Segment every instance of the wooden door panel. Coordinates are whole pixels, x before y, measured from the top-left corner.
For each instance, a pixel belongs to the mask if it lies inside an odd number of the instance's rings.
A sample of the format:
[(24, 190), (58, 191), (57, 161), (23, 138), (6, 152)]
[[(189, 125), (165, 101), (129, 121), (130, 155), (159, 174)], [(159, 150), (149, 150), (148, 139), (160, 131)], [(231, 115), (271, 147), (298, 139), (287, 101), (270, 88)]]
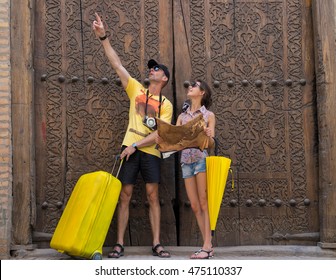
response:
[[(217, 115), (216, 136), (219, 141), (219, 154), (232, 157), (236, 176), (234, 192), (226, 191), (221, 210), (215, 239), (218, 245), (281, 244), (296, 242), (311, 244), (311, 239), (303, 237), (314, 235), (318, 230), (318, 197), (316, 136), (313, 87), (312, 38), (311, 30), (310, 5), (307, 1), (243, 1), (235, 0), (227, 1), (217, 0), (200, 2), (202, 1), (174, 1), (177, 18), (174, 26), (175, 42), (186, 45), (175, 47), (177, 91), (183, 92), (183, 81), (198, 78), (205, 79), (213, 88), (213, 110)], [(192, 222), (180, 221), (180, 231), (183, 235)], [(288, 235), (295, 239), (299, 234), (303, 239), (299, 241), (275, 237)], [(184, 66), (190, 61), (191, 67), (188, 71), (180, 67), (179, 61), (185, 61)], [(192, 243), (189, 236), (183, 236), (180, 241)], [(182, 191), (179, 195), (181, 200), (187, 200)], [(185, 215), (186, 208), (181, 207), (181, 216)], [(177, 99), (179, 109), (183, 98)], [(179, 24), (185, 20), (186, 26)]]
[[(37, 199), (38, 217), (36, 231), (52, 233), (75, 184), (80, 176), (84, 173), (100, 170), (111, 171), (114, 161), (114, 155), (119, 153), (127, 123), (129, 102), (126, 94), (117, 82), (117, 77), (111, 68), (99, 41), (94, 35), (91, 25), (95, 18), (94, 13), (98, 12), (105, 22), (112, 45), (118, 53), (124, 65), (131, 75), (142, 82), (148, 76), (147, 61), (153, 58), (172, 67), (171, 28), (171, 2), (154, 0), (132, 1), (110, 1), (98, 4), (97, 1), (63, 0), (61, 1), (37, 1), (37, 13), (46, 23), (38, 25), (42, 32), (37, 32), (36, 42), (42, 43), (35, 49), (39, 58), (36, 84), (38, 97), (36, 102), (37, 114), (36, 124), (38, 140), (36, 153), (39, 164), (37, 172), (37, 187), (39, 195)], [(139, 178), (132, 200), (136, 202), (131, 207), (129, 228), (125, 236), (126, 244), (137, 245), (144, 245), (152, 242), (147, 211), (144, 184)], [(176, 245), (175, 221), (172, 202), (175, 197), (174, 176), (170, 175), (174, 168), (174, 162), (168, 160), (163, 163), (162, 185), (160, 193), (162, 208), (162, 243)], [(112, 244), (115, 240), (115, 218), (105, 244)], [(172, 101), (173, 94), (171, 84), (164, 89), (164, 94)]]
[[(127, 122), (127, 98), (122, 88), (116, 84), (117, 77), (111, 69), (99, 42), (94, 36), (90, 26), (97, 10), (107, 23), (111, 41), (131, 75), (143, 82), (147, 74), (146, 61), (150, 58), (155, 58), (170, 66), (173, 77), (163, 93), (171, 99), (175, 99), (177, 115), (185, 98), (185, 81), (196, 78), (204, 78), (213, 88), (213, 110), (217, 117), (216, 133), (220, 146), (219, 153), (232, 157), (235, 183), (235, 189), (231, 191), (229, 181), (225, 193), (214, 239), (214, 246), (260, 244), (311, 244), (318, 229), (318, 201), (315, 102), (313, 92), (313, 63), (310, 9), (310, 1), (225, 1), (221, 0), (203, 1), (168, 1), (150, 0), (102, 3), (98, 5), (89, 1), (68, 0), (40, 1), (36, 2), (35, 72), (36, 152), (36, 204), (37, 218), (33, 230), (52, 233), (75, 184), (81, 174), (99, 169), (110, 171), (114, 160), (114, 155), (118, 153)], [(179, 164), (172, 157), (164, 160), (160, 196), (162, 208), (162, 243), (174, 245), (200, 245), (202, 241), (185, 192)], [(125, 237), (126, 244), (139, 245), (151, 245), (151, 234), (148, 218), (148, 209), (142, 181), (140, 177), (132, 199), (129, 228)], [(107, 239), (107, 244), (113, 243), (115, 238), (115, 219)], [(175, 47), (172, 39), (173, 30)]]
[[(68, 197), (65, 190), (67, 141), (67, 132), (66, 128), (67, 120), (67, 94), (70, 90), (69, 84), (70, 79), (68, 69), (69, 65), (67, 59), (68, 53), (70, 49), (68, 43), (71, 41), (74, 48), (74, 41), (79, 54), (74, 61), (81, 61), (81, 41), (78, 42), (78, 33), (70, 34), (68, 27), (74, 22), (66, 20), (66, 15), (63, 11), (67, 5), (73, 4), (78, 7), (78, 1), (71, 1), (36, 1), (36, 28), (34, 61), (35, 69), (35, 113), (36, 117), (35, 121), (36, 157), (36, 208), (37, 214), (36, 224), (34, 230), (38, 232), (48, 233), (52, 233), (56, 226), (65, 203)], [(72, 19), (79, 19), (79, 10), (69, 9), (68, 17)], [(78, 75), (78, 73), (70, 73), (74, 75)]]

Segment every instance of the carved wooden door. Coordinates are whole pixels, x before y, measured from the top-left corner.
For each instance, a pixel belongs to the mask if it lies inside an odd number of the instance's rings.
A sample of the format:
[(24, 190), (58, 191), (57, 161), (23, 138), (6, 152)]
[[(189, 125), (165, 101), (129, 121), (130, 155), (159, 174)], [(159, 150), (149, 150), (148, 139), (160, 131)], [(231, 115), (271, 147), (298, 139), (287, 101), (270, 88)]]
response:
[[(217, 225), (214, 241), (215, 245), (300, 244), (314, 244), (318, 239), (319, 226), (318, 213), (317, 148), (313, 67), (314, 66), (311, 15), (311, 1), (289, 0), (278, 1), (260, 0), (243, 1), (239, 0), (181, 1), (175, 0), (174, 5), (175, 77), (178, 92), (183, 92), (186, 80), (198, 78), (206, 80), (213, 88), (213, 110), (217, 117), (216, 136), (219, 141), (219, 154), (229, 156), (233, 161), (233, 168), (235, 188), (231, 191), (230, 176)], [(179, 183), (179, 235), (180, 245), (201, 245), (202, 241), (180, 178)], [(180, 109), (185, 95), (177, 95), (177, 104)]]
[[(128, 100), (108, 62), (99, 42), (94, 36), (90, 26), (96, 11), (101, 14), (108, 27), (112, 43), (131, 75), (143, 82), (147, 75), (146, 60), (155, 58), (171, 66), (171, 82), (164, 92), (176, 105), (176, 116), (185, 98), (185, 81), (197, 78), (205, 79), (213, 88), (213, 110), (217, 116), (216, 135), (219, 142), (219, 154), (229, 156), (233, 159), (234, 191), (228, 183), (217, 224), (214, 245), (283, 244), (310, 244), (316, 242), (316, 234), (319, 230), (318, 209), (317, 155), (313, 65), (312, 32), (309, 1), (297, 0), (209, 0), (205, 1), (191, 0), (138, 0), (126, 1), (36, 0), (35, 70), (36, 148), (36, 212), (35, 232), (52, 233), (75, 184), (81, 174), (99, 169), (110, 171), (119, 148), (126, 128)], [(195, 219), (186, 196), (177, 158), (164, 159), (160, 198), (162, 209), (162, 243), (169, 245), (200, 245), (202, 241)], [(140, 178), (131, 201), (130, 223), (125, 238), (127, 245), (151, 245), (151, 237), (144, 186)], [(107, 239), (107, 246), (115, 241), (115, 225), (113, 223)]]
[[(37, 218), (34, 231), (40, 233), (53, 233), (62, 211), (77, 180), (82, 174), (98, 170), (112, 171), (114, 156), (119, 153), (128, 117), (128, 99), (122, 88), (118, 83), (117, 76), (111, 68), (99, 41), (94, 35), (91, 26), (95, 11), (99, 13), (106, 24), (109, 36), (125, 67), (131, 75), (140, 81), (144, 81), (148, 74), (147, 61), (151, 58), (157, 59), (168, 65), (172, 65), (172, 54), (171, 1), (148, 0), (118, 1), (50, 0), (46, 1), (38, 0), (36, 4), (36, 48), (35, 52), (36, 86), (35, 106), (36, 110), (36, 181), (37, 189), (36, 206)], [(127, 244), (138, 245), (151, 245), (152, 243), (144, 185), (141, 179), (135, 189), (132, 200), (129, 225), (125, 238)], [(172, 202), (175, 196), (173, 159), (163, 163), (164, 170), (160, 192), (162, 210), (162, 241), (166, 244), (176, 244), (176, 229)], [(113, 224), (106, 240), (107, 245), (115, 241), (115, 228)], [(172, 87), (170, 83), (165, 89), (164, 94), (173, 101)]]

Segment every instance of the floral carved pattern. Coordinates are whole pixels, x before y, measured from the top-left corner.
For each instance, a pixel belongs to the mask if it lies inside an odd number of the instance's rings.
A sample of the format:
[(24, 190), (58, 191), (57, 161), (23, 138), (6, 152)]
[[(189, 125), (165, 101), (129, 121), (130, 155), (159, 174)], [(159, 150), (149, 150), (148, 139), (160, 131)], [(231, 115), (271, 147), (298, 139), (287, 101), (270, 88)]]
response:
[[(159, 53), (158, 18), (158, 0), (136, 1), (99, 1), (99, 6), (96, 1), (64, 0), (53, 0), (45, 2), (46, 26), (46, 38), (45, 42), (46, 62), (48, 77), (46, 81), (46, 125), (47, 129), (46, 138), (46, 183), (44, 187), (45, 200), (49, 206), (43, 210), (44, 232), (52, 232), (56, 226), (61, 213), (58, 209), (64, 207), (79, 177), (84, 173), (100, 170), (111, 171), (114, 163), (114, 155), (118, 154), (120, 149), (127, 123), (128, 115), (128, 99), (122, 88), (116, 83), (117, 77), (110, 65), (99, 42), (92, 31), (91, 24), (95, 17), (94, 13), (98, 12), (107, 27), (108, 35), (113, 38), (113, 45), (120, 57), (125, 67), (133, 77), (142, 82), (147, 75), (147, 67), (142, 63), (150, 58), (157, 58)], [(64, 77), (65, 82), (60, 82), (59, 76)], [(144, 44), (152, 46), (143, 48)], [(141, 37), (142, 30), (146, 30)], [(140, 53), (144, 48), (144, 54)]]
[[(223, 201), (222, 215), (219, 219), (219, 227), (224, 233), (241, 231), (242, 240), (252, 232), (261, 232), (263, 239), (275, 232), (309, 232), (309, 212), (304, 202), (307, 197), (306, 160), (304, 141), (304, 126), (303, 89), (298, 81), (303, 78), (302, 39), (302, 1), (228, 1), (214, 0), (209, 2), (209, 24), (205, 21), (207, 7), (197, 1), (191, 1), (191, 24), (196, 27), (192, 39), (192, 52), (193, 76), (205, 79), (210, 82), (219, 81), (219, 87), (214, 89), (213, 111), (217, 114), (216, 136), (220, 143), (219, 154), (228, 155), (232, 158), (236, 177), (236, 191), (227, 191)], [(236, 218), (230, 217), (231, 227), (227, 225), (228, 218), (225, 213), (234, 202), (242, 209), (248, 207), (255, 209), (259, 208), (257, 217), (245, 210)], [(205, 61), (207, 45), (205, 38), (210, 37), (210, 58)], [(269, 209), (276, 208), (275, 201), (281, 202), (278, 213)], [(281, 207), (290, 207), (285, 214)], [(196, 17), (197, 13), (205, 16)]]
[[(303, 233), (311, 231), (310, 214), (314, 211), (306, 201), (314, 200), (307, 178), (309, 174), (306, 141), (305, 121), (304, 88), (298, 81), (304, 78), (303, 36), (304, 32), (303, 5), (301, 0), (209, 0), (205, 1), (189, 0), (190, 23), (189, 46), (192, 68), (192, 78), (202, 78), (213, 86), (213, 110), (217, 115), (216, 136), (219, 141), (219, 154), (232, 157), (235, 189), (231, 192), (229, 179), (217, 227), (219, 244), (226, 244), (228, 235), (240, 235), (237, 244), (262, 244), (276, 242), (270, 237), (275, 233)], [(45, 83), (46, 128), (45, 167), (44, 201), (49, 202), (42, 212), (43, 232), (53, 232), (62, 210), (80, 174), (100, 169), (111, 171), (114, 161), (114, 155), (118, 154), (127, 123), (128, 113), (128, 99), (119, 85), (99, 42), (92, 32), (91, 23), (97, 10), (108, 27), (108, 34), (125, 67), (136, 79), (143, 81), (147, 74), (145, 62), (150, 58), (160, 59), (160, 21), (159, 0), (99, 1), (79, 0), (47, 0), (45, 4), (46, 21), (45, 30), (46, 70), (48, 77)], [(130, 231), (140, 240), (150, 233), (145, 196), (141, 187), (133, 190), (139, 207), (132, 210), (137, 218), (130, 222)], [(215, 88), (214, 81), (219, 82)]]

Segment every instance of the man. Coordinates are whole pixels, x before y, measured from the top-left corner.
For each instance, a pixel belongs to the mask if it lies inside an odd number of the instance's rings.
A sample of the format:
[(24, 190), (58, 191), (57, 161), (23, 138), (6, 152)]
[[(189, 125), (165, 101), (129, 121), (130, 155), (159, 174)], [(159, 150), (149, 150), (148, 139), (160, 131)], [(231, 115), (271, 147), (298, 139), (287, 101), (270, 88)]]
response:
[(129, 217), (129, 204), (138, 173), (140, 172), (145, 182), (147, 198), (149, 203), (149, 215), (153, 237), (153, 243), (152, 252), (154, 256), (163, 257), (170, 257), (170, 253), (160, 244), (160, 218), (161, 212), (160, 208), (158, 190), (160, 178), (160, 153), (156, 148), (156, 142), (157, 134), (155, 122), (155, 117), (159, 117), (170, 124), (172, 116), (172, 105), (170, 101), (161, 94), (161, 90), (168, 82), (170, 75), (168, 68), (152, 59), (148, 62), (150, 85), (149, 83), (148, 90), (131, 76), (121, 63), (120, 59), (108, 40), (103, 22), (96, 12), (96, 19), (93, 23), (93, 29), (96, 35), (100, 40), (111, 65), (119, 77), (122, 85), (130, 99), (129, 120), (127, 130), (122, 145), (121, 159), (124, 159), (119, 175), (119, 178), (122, 183), (122, 188), (119, 201), (117, 220), (117, 242), (114, 246), (113, 250), (107, 256), (111, 258), (118, 258), (124, 255), (124, 235), (127, 225)]

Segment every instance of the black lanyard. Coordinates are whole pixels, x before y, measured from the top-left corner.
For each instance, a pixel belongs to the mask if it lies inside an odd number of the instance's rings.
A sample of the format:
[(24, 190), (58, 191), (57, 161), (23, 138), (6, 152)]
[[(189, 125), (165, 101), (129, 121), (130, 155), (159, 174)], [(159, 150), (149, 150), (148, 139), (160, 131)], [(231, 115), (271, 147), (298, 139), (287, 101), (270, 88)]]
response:
[[(147, 116), (147, 111), (148, 101), (150, 97), (149, 96), (149, 91), (147, 88), (146, 95), (146, 99), (145, 112), (145, 116)], [(159, 102), (158, 110), (159, 108), (158, 118), (160, 118), (161, 107), (162, 103), (162, 95), (160, 91)]]

